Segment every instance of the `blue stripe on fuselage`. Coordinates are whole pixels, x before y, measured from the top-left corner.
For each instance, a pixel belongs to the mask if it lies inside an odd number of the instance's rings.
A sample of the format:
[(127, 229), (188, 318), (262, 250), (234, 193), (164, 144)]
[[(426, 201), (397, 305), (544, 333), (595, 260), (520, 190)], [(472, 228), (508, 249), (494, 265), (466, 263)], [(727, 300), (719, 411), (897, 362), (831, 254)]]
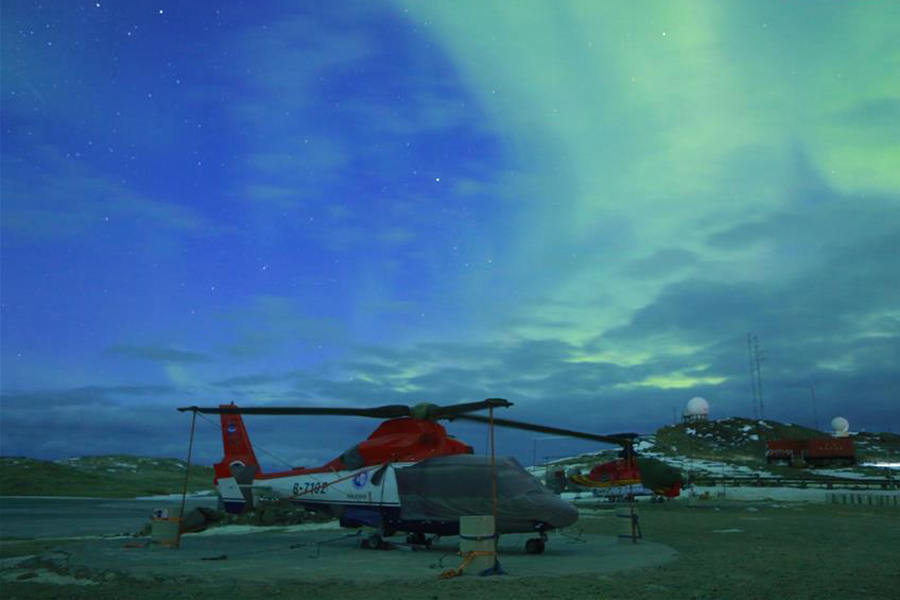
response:
[[(435, 534), (443, 536), (452, 536), (459, 535), (459, 521), (427, 520), (403, 520), (400, 515), (400, 507), (392, 507), (381, 505), (367, 505), (359, 505), (345, 506), (340, 518), (340, 527), (355, 528), (363, 526), (368, 526), (378, 529), (402, 532), (417, 532)], [(309, 503), (296, 500), (291, 500), (295, 504), (299, 504), (310, 510), (321, 510), (325, 507), (320, 503)], [(538, 531), (554, 529), (547, 524), (539, 522), (534, 522), (530, 531)], [(528, 530), (516, 531), (521, 532)]]

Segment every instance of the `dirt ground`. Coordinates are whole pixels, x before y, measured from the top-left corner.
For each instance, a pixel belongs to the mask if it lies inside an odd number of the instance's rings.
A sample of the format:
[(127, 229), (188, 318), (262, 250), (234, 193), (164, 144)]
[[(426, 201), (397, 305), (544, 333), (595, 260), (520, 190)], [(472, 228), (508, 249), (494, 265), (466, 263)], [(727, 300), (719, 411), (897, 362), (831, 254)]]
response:
[[(484, 578), (470, 577), (422, 582), (393, 579), (377, 583), (317, 582), (301, 581), (273, 584), (232, 583), (198, 583), (187, 580), (131, 581), (116, 575), (92, 585), (65, 585), (34, 583), (27, 580), (2, 583), (0, 594), (5, 600), (38, 598), (161, 599), (213, 597), (238, 597), (248, 599), (305, 597), (326, 598), (365, 598), (369, 600), (479, 598), (519, 600), (560, 598), (673, 599), (708, 599), (739, 598), (743, 600), (778, 598), (801, 599), (900, 599), (900, 511), (896, 507), (739, 503), (727, 506), (690, 508), (681, 504), (641, 505), (641, 524), (646, 539), (673, 547), (680, 557), (662, 566), (624, 571), (610, 575), (579, 575), (560, 577), (501, 576)], [(617, 523), (611, 510), (583, 511), (577, 526), (587, 533), (615, 535)], [(65, 550), (65, 541), (25, 541), (0, 544), (0, 558), (42, 553), (51, 548)]]

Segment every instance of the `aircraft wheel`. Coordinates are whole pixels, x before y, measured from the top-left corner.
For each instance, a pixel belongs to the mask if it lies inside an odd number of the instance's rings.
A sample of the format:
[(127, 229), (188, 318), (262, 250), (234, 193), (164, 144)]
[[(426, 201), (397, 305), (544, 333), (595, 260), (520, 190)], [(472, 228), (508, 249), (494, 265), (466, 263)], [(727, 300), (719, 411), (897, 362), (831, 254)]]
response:
[(384, 547), (385, 543), (382, 537), (378, 534), (372, 534), (366, 538), (361, 541), (360, 546), (363, 549), (380, 549)]
[(414, 532), (408, 534), (406, 538), (407, 543), (415, 545), (428, 545), (428, 541), (425, 535), (421, 532)]
[(525, 549), (527, 554), (542, 554), (545, 548), (545, 544), (543, 540), (539, 538), (532, 538), (526, 541)]

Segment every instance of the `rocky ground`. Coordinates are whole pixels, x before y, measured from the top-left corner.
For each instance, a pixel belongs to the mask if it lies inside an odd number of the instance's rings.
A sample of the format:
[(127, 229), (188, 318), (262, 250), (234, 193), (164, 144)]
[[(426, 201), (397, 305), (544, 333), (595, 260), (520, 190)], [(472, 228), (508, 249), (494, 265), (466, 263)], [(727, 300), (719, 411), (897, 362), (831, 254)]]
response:
[[(585, 575), (561, 577), (470, 577), (422, 582), (387, 576), (385, 581), (377, 584), (354, 584), (337, 580), (324, 583), (298, 581), (284, 584), (228, 582), (226, 573), (220, 583), (199, 583), (188, 580), (137, 582), (115, 575), (78, 581), (79, 573), (67, 573), (61, 567), (57, 575), (74, 578), (63, 584), (40, 583), (37, 576), (2, 583), (2, 597), (7, 600), (33, 598), (165, 599), (211, 597), (271, 598), (292, 597), (390, 599), (493, 598), (516, 600), (556, 598), (686, 599), (851, 598), (895, 599), (900, 591), (900, 567), (895, 540), (900, 539), (900, 513), (896, 507), (745, 503), (690, 508), (678, 502), (661, 505), (641, 505), (641, 524), (646, 538), (676, 548), (680, 558), (659, 567), (630, 570), (607, 576)], [(0, 547), (0, 559), (25, 555), (40, 555), (53, 549), (59, 557), (66, 549), (66, 542), (5, 542)], [(584, 511), (578, 526), (586, 532), (613, 535), (617, 532), (612, 510)]]

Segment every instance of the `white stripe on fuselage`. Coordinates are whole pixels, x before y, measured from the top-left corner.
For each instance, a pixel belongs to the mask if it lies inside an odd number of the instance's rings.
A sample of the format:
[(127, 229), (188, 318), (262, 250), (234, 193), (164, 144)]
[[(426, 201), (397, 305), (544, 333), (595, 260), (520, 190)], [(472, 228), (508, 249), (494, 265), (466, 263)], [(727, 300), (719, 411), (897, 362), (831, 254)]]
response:
[[(312, 504), (375, 504), (387, 506), (400, 506), (400, 502), (395, 473), (395, 469), (407, 467), (415, 463), (388, 464), (377, 485), (372, 482), (372, 478), (383, 465), (368, 466), (361, 469), (304, 474), (254, 480), (252, 488), (277, 498)], [(220, 492), (225, 499), (243, 499), (239, 487), (232, 478), (219, 479)]]

